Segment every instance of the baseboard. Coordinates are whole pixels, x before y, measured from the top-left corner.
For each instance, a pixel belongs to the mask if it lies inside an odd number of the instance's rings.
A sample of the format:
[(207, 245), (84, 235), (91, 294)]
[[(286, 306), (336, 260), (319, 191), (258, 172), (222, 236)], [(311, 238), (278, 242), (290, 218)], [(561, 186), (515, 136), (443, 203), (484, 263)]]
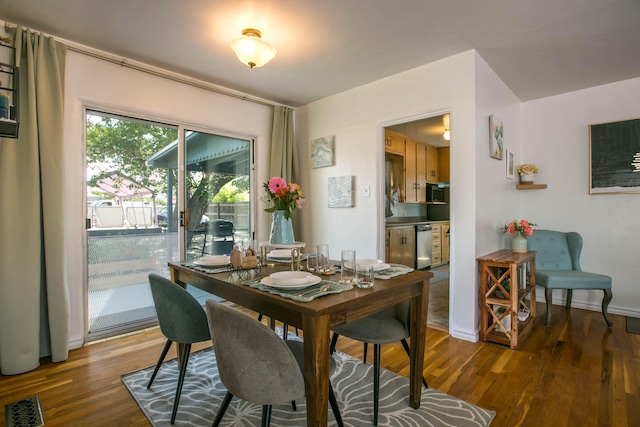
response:
[[(573, 294), (571, 308), (576, 308), (599, 312), (603, 309), (601, 305), (603, 293), (602, 291), (596, 291), (580, 290), (576, 289)], [(619, 306), (610, 304), (607, 311), (609, 314), (613, 314), (640, 318), (640, 309)], [(566, 306), (566, 291), (557, 289), (553, 292), (552, 303), (554, 305)], [(599, 295), (597, 301), (585, 301), (584, 299), (576, 298), (576, 294), (582, 291), (583, 292), (595, 292)], [(536, 292), (536, 300), (546, 305), (544, 288), (537, 287)]]

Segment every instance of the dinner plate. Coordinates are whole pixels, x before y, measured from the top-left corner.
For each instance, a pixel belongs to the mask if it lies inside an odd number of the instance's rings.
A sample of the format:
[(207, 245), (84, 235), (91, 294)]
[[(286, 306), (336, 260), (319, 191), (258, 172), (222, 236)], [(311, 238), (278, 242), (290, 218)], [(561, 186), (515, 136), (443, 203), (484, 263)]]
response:
[(279, 285), (283, 285), (298, 286), (305, 285), (309, 280), (312, 275), (310, 273), (301, 271), (282, 271), (280, 272), (272, 273), (269, 277), (274, 284)]
[(193, 264), (201, 266), (209, 266), (207, 267), (215, 266), (219, 266), (228, 265), (230, 262), (230, 256), (221, 255), (219, 256), (206, 256), (194, 261)]
[(314, 285), (318, 283), (322, 280), (320, 277), (311, 275), (306, 283), (299, 285), (281, 285), (274, 283), (270, 277), (266, 277), (262, 279), (260, 283), (267, 286), (280, 289), (302, 289)]
[[(379, 271), (389, 269), (390, 265), (380, 260), (370, 259), (364, 259), (360, 260), (356, 260), (355, 264), (358, 266), (361, 265), (372, 265), (374, 271)], [(353, 269), (353, 263), (348, 262), (344, 264), (348, 269)]]

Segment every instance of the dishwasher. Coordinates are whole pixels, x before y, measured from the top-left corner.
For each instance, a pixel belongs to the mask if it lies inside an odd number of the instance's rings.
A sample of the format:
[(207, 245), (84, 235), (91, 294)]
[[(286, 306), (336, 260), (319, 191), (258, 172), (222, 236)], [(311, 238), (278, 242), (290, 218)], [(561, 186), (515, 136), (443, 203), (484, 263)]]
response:
[(431, 224), (420, 224), (415, 226), (416, 234), (416, 269), (423, 269), (432, 266), (432, 228)]

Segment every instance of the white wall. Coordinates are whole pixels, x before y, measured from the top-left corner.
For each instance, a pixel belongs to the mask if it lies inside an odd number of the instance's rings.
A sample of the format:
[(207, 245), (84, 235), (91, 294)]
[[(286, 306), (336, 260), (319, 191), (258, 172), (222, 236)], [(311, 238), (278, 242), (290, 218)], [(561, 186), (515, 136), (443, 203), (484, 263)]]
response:
[[(331, 257), (339, 259), (341, 249), (356, 248), (358, 258), (379, 258), (384, 255), (383, 126), (451, 110), (451, 194), (451, 283), (455, 306), (450, 315), (450, 331), (453, 336), (473, 340), (477, 340), (476, 231), (475, 214), (476, 172), (476, 152), (477, 148), (474, 68), (476, 57), (475, 52), (470, 51), (365, 85), (313, 103), (298, 109), (296, 113), (296, 138), (300, 148), (303, 175), (300, 184), (308, 199), (302, 211), (302, 239), (312, 246), (318, 243), (329, 243)], [(327, 207), (327, 181), (330, 176), (355, 175), (355, 208), (331, 209)], [(335, 166), (316, 169), (310, 169), (309, 148), (311, 140), (330, 135), (336, 136)], [(371, 186), (371, 198), (362, 197), (365, 184)]]
[[(82, 262), (86, 258), (83, 228), (86, 206), (82, 196), (85, 191), (84, 121), (83, 106), (103, 108), (108, 111), (127, 113), (149, 118), (172, 124), (179, 122), (256, 138), (257, 180), (261, 182), (268, 180), (266, 162), (271, 135), (272, 107), (238, 99), (127, 68), (71, 51), (68, 51), (66, 63), (65, 99), (65, 164), (66, 178), (64, 203), (66, 208), (68, 271), (71, 306), (71, 347), (77, 347), (82, 344), (85, 333), (85, 312), (84, 295), (85, 275)], [(267, 215), (257, 215), (256, 229), (262, 241), (268, 237)]]
[[(523, 130), (524, 147), (522, 157), (523, 163), (536, 163), (542, 171), (535, 176), (536, 182), (548, 184), (547, 190), (522, 191), (523, 214), (528, 218), (539, 224), (539, 228), (580, 232), (584, 241), (581, 263), (583, 270), (610, 275), (613, 279), (613, 298), (609, 308), (611, 313), (640, 317), (640, 292), (638, 288), (640, 244), (640, 229), (637, 225), (640, 208), (640, 194), (607, 194), (589, 195), (589, 125), (631, 119), (640, 118), (640, 79), (633, 79), (524, 103), (523, 108), (524, 125)], [(573, 306), (599, 311), (603, 292), (576, 290), (573, 296)], [(564, 301), (565, 294), (557, 291), (553, 294), (555, 303), (560, 304)]]

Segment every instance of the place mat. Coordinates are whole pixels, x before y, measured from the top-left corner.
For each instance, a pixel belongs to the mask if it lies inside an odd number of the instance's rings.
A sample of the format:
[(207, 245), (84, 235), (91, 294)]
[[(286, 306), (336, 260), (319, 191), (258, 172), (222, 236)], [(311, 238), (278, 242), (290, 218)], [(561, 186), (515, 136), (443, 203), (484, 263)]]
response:
[[(303, 289), (289, 290), (270, 287), (259, 283), (261, 279), (252, 279), (254, 280), (243, 281), (242, 284), (289, 299), (300, 302), (309, 302), (319, 297), (326, 295), (339, 293), (353, 289), (353, 285), (346, 285), (331, 281), (323, 280), (316, 284)], [(314, 290), (320, 290), (325, 285), (329, 285), (328, 289), (322, 293), (318, 292), (311, 292)]]
[(391, 267), (385, 270), (378, 271), (374, 272), (374, 278), (377, 279), (386, 280), (398, 276), (412, 272), (414, 269), (410, 267), (404, 265), (398, 264), (391, 264)]
[(181, 262), (180, 265), (187, 268), (197, 271), (204, 272), (209, 274), (213, 274), (227, 272), (231, 271), (229, 265), (223, 266), (218, 266), (209, 268), (197, 265), (190, 262)]

